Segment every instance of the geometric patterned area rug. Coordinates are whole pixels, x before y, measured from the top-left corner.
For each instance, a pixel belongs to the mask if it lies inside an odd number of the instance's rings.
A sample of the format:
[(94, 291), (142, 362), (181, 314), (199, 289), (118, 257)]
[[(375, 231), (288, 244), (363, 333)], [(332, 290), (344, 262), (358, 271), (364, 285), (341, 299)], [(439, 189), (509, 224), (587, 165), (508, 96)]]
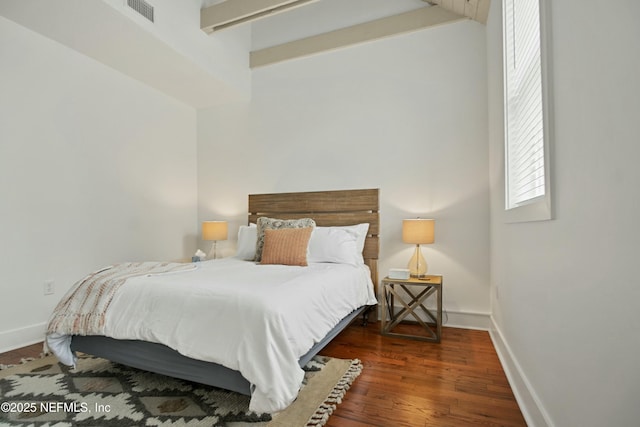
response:
[(279, 427), (320, 426), (324, 424), (362, 369), (360, 360), (346, 360), (317, 356), (305, 366), (305, 380), (297, 399), (285, 410), (276, 414), (258, 414), (248, 410), (249, 397), (241, 394), (135, 369), (99, 358), (82, 355), (75, 370), (62, 365), (52, 356), (0, 370), (0, 426), (69, 427), (149, 426), (168, 427), (172, 426), (203, 427), (223, 426), (236, 427)]

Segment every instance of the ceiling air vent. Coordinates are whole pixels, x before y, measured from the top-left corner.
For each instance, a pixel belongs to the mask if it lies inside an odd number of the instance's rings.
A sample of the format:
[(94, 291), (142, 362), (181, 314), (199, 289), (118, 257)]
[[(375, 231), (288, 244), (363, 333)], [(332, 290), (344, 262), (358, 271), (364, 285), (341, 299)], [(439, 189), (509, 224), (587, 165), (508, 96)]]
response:
[(150, 21), (154, 23), (154, 7), (150, 4), (143, 0), (127, 0), (127, 5), (136, 11)]

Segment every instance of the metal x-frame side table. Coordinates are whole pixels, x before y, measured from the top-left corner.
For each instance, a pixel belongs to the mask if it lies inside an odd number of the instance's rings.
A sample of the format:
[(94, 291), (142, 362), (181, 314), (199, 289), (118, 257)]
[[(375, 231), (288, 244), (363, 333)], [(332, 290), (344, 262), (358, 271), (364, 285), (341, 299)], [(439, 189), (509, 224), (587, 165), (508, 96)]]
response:
[[(393, 279), (386, 277), (382, 280), (383, 288), (383, 300), (381, 330), (382, 335), (396, 336), (426, 341), (439, 343), (441, 339), (442, 325), (442, 290), (443, 276), (429, 275), (423, 278)], [(410, 315), (427, 331), (428, 336), (424, 336), (391, 332), (394, 328)], [(425, 301), (435, 293), (437, 306), (435, 314), (424, 305)], [(396, 314), (394, 307), (396, 300), (403, 306)], [(426, 322), (420, 317), (419, 313), (423, 313), (426, 318)]]

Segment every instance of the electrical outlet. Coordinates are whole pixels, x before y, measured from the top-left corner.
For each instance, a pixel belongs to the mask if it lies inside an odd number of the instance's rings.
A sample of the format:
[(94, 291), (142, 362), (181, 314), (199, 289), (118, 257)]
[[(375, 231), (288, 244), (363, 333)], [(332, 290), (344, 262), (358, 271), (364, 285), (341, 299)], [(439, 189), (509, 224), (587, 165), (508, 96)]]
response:
[(44, 295), (51, 295), (55, 293), (55, 284), (53, 280), (46, 280), (44, 283)]

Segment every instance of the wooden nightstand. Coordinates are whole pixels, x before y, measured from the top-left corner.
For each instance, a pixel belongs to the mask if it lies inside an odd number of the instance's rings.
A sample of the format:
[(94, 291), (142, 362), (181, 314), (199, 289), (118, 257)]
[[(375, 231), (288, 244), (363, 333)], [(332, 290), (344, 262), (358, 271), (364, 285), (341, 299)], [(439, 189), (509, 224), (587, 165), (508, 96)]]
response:
[[(442, 292), (443, 276), (429, 275), (423, 278), (393, 279), (386, 277), (382, 280), (383, 301), (381, 329), (382, 335), (396, 336), (426, 341), (439, 343), (441, 339), (442, 325)], [(408, 333), (392, 332), (407, 316), (411, 315), (413, 319), (406, 319), (416, 322), (424, 328), (426, 335), (419, 335)], [(437, 307), (435, 314), (425, 306), (426, 300), (435, 293)], [(396, 313), (394, 308), (396, 301), (403, 307)]]

